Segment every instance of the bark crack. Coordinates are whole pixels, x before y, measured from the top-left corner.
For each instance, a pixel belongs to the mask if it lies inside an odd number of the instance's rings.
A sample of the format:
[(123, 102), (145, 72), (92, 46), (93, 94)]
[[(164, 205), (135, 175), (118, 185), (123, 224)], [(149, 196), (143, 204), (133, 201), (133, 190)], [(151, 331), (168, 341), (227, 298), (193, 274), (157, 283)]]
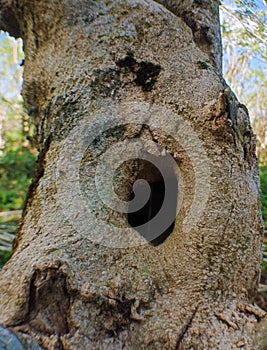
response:
[(232, 217), (234, 210), (235, 206), (234, 203), (232, 203), (230, 208), (230, 212), (227, 218), (227, 220), (223, 229), (223, 230), (220, 242), (223, 242), (225, 238), (225, 234), (229, 225), (229, 223), (232, 218)]
[(182, 333), (180, 334), (176, 344), (175, 350), (182, 350), (183, 348), (183, 347), (182, 343), (185, 336), (191, 326), (197, 312), (199, 307), (199, 303), (191, 316), (189, 320), (182, 330)]

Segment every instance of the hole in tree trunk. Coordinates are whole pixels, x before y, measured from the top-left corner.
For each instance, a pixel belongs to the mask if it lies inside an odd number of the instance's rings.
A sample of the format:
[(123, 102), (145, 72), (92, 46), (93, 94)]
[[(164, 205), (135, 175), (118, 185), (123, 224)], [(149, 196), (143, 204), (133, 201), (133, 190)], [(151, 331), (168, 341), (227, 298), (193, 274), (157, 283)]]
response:
[[(174, 230), (176, 213), (178, 189), (178, 184), (177, 175), (173, 168), (167, 168), (167, 178), (165, 175), (165, 181), (159, 170), (150, 162), (142, 160), (140, 168), (142, 169), (139, 174), (137, 179), (142, 179), (146, 180), (150, 187), (150, 196), (148, 200), (142, 208), (134, 212), (131, 212), (131, 201), (129, 205), (128, 223), (141, 235), (154, 246), (156, 246), (164, 242)], [(138, 193), (145, 191), (145, 183), (137, 183)], [(168, 213), (166, 216), (166, 211), (161, 211), (164, 201), (167, 201), (167, 209)], [(168, 198), (166, 198), (166, 185), (172, 190), (168, 192)], [(135, 197), (135, 193), (133, 191), (130, 195), (130, 201)], [(164, 157), (160, 157), (160, 162), (164, 167)], [(156, 220), (151, 221), (156, 218)]]

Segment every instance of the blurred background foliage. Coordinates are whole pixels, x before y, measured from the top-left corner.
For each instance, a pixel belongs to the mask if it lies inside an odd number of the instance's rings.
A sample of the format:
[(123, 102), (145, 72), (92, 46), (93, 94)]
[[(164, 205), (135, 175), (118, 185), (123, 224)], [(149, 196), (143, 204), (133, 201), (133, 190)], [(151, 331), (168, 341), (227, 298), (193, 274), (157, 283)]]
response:
[(226, 80), (236, 94), (239, 100), (248, 107), (254, 130), (257, 136), (257, 155), (261, 166), (267, 166), (267, 67), (267, 14), (266, 1), (258, 0), (224, 0), (221, 5), (221, 15), (224, 61), (224, 75)]
[[(23, 61), (23, 45), (22, 40), (15, 40), (6, 33), (0, 32), (0, 39), (0, 269), (10, 257), (13, 237), (21, 216), (21, 212), (26, 195), (27, 189), (31, 181), (35, 167), (37, 152), (29, 141), (34, 133), (34, 127), (30, 124), (30, 119), (23, 107), (23, 100), (20, 93), (22, 83)], [(262, 195), (262, 211), (267, 231), (267, 97), (267, 49), (266, 44), (267, 40), (267, 17), (266, 0), (224, 0), (221, 4), (221, 16), (224, 59), (224, 75), (226, 80), (236, 94), (241, 103), (245, 104), (249, 109), (252, 122), (257, 138), (257, 155), (259, 160)], [(267, 237), (264, 237), (264, 254), (262, 276), (260, 288), (262, 292), (267, 291)], [(259, 302), (260, 306), (267, 308), (267, 304)]]
[(23, 60), (22, 40), (16, 40), (10, 37), (6, 34), (2, 33), (0, 37), (0, 212), (6, 211), (17, 210), (22, 208), (24, 202), (26, 190), (32, 178), (35, 164), (36, 152), (31, 146), (27, 138), (30, 132), (29, 118), (23, 108), (23, 101), (20, 92), (22, 81), (22, 68), (20, 65)]
[(37, 153), (30, 143), (27, 138), (34, 131), (30, 125), (28, 116), (23, 107), (23, 100), (20, 94), (23, 70), (21, 65), (24, 59), (22, 44), (22, 40), (16, 40), (12, 38), (6, 33), (1, 32), (0, 37), (0, 269), (10, 257), (13, 238), (21, 216), (21, 210), (23, 206), (27, 192), (27, 188), (31, 181), (34, 172)]

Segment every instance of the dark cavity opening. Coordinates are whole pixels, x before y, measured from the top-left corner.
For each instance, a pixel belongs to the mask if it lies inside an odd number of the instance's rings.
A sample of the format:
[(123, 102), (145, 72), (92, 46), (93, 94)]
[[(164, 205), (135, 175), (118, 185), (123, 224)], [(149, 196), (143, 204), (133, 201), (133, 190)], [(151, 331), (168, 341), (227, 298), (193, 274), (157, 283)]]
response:
[[(161, 173), (156, 166), (145, 160), (141, 160), (140, 165), (141, 170), (138, 175), (137, 179), (143, 179), (147, 181), (150, 187), (151, 193), (147, 203), (140, 209), (131, 213), (131, 203), (129, 204), (128, 223), (142, 236), (150, 243), (155, 246), (159, 245), (167, 239), (173, 231), (175, 225), (178, 191), (178, 180), (177, 175), (172, 167), (166, 168), (167, 176), (165, 176), (165, 182)], [(157, 157), (157, 161), (160, 161), (161, 167), (165, 166), (165, 156), (161, 157)], [(141, 183), (137, 185), (138, 189), (138, 193), (143, 192), (142, 186), (145, 191), (145, 185)], [(161, 210), (165, 199), (168, 207), (164, 206), (166, 210)], [(134, 192), (131, 192), (129, 200), (132, 200), (135, 196)], [(168, 197), (165, 196), (166, 190), (166, 186), (172, 191), (168, 191)], [(159, 214), (155, 222), (150, 221), (157, 216), (157, 214)], [(154, 239), (150, 239), (152, 235)], [(139, 226), (144, 225), (143, 228)]]

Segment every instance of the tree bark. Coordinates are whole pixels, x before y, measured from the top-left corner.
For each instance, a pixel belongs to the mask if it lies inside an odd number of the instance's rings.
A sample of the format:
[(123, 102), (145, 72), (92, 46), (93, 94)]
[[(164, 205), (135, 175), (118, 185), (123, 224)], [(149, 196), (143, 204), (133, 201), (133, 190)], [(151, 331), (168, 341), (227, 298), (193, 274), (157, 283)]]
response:
[[(36, 172), (28, 193), (21, 224), (16, 236), (15, 250), (11, 259), (1, 272), (0, 323), (17, 333), (21, 340), (33, 339), (46, 349), (252, 349), (256, 324), (265, 314), (253, 304), (260, 272), (262, 224), (260, 206), (258, 169), (255, 154), (255, 140), (246, 108), (238, 102), (221, 76), (221, 48), (218, 11), (219, 1), (158, 1), (146, 0), (100, 1), (76, 0), (56, 1), (3, 0), (0, 7), (1, 27), (24, 40), (25, 57), (23, 94), (26, 106), (36, 127), (35, 141), (40, 152)], [(157, 166), (168, 178), (172, 170), (177, 176), (177, 215), (171, 231), (160, 237), (151, 229), (146, 239), (129, 228), (127, 211), (120, 208), (131, 198), (133, 182), (144, 177), (155, 189), (163, 179), (147, 162)], [(115, 173), (113, 187), (119, 200), (106, 193), (106, 184), (110, 182), (110, 169), (121, 160), (122, 164)]]

